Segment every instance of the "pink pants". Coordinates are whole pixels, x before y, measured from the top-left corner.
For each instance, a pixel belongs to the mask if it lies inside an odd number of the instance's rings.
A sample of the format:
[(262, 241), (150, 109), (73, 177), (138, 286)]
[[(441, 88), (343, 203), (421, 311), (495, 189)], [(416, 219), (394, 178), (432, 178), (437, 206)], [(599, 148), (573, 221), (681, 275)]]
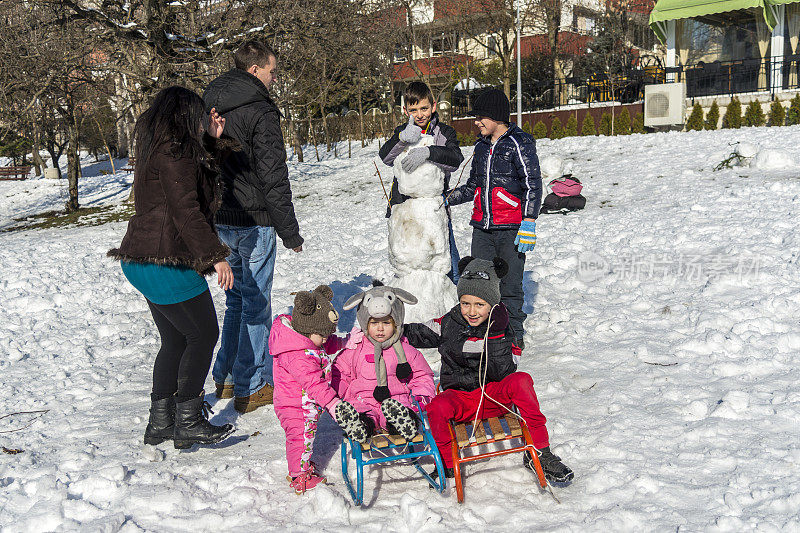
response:
[(313, 445), (316, 433), (318, 420), (323, 408), (314, 402), (304, 402), (303, 407), (284, 407), (275, 410), (279, 421), (286, 435), (286, 452), (289, 475), (295, 477), (301, 473), (310, 469), (310, 458), (313, 452)]
[[(481, 389), (470, 391), (462, 391), (450, 389), (436, 395), (426, 408), (433, 436), (439, 449), (445, 467), (452, 468), (451, 438), (448, 426), (450, 419), (459, 422), (474, 420), (481, 397)], [(485, 393), (504, 405), (514, 404), (529, 427), (534, 444), (539, 449), (549, 445), (549, 436), (545, 425), (546, 419), (540, 410), (538, 400), (535, 393), (531, 376), (524, 372), (516, 372), (497, 382), (486, 383)], [(508, 412), (505, 408), (484, 397), (479, 418), (486, 418), (498, 416)]]

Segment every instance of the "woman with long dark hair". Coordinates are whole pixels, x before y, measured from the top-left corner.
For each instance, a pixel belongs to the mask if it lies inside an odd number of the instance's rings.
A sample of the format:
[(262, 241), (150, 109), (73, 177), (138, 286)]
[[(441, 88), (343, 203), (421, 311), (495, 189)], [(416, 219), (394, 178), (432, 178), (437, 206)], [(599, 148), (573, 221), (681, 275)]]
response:
[(209, 423), (203, 388), (219, 333), (214, 305), (204, 276), (216, 272), (219, 286), (227, 290), (233, 286), (233, 273), (225, 259), (230, 251), (219, 240), (213, 224), (213, 215), (222, 197), (217, 171), (220, 158), (233, 147), (229, 140), (220, 139), (225, 121), (212, 108), (205, 133), (203, 123), (206, 118), (202, 99), (195, 93), (182, 87), (173, 86), (159, 91), (150, 107), (138, 119), (134, 130), (136, 163), (134, 181), (135, 214), (129, 221), (127, 231), (119, 248), (111, 250), (108, 255), (120, 260), (124, 275), (146, 299), (161, 338), (161, 346), (154, 363), (150, 415), (144, 438), (145, 444), (158, 444), (174, 438), (174, 448), (187, 448), (196, 443), (208, 444), (220, 441), (234, 431), (231, 424), (216, 426)]

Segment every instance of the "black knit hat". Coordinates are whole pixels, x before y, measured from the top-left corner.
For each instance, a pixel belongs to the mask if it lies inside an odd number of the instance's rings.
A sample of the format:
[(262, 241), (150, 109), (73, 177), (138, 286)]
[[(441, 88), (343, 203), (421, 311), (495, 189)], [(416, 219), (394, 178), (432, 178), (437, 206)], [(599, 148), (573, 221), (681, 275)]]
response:
[(500, 288), (500, 279), (508, 273), (508, 265), (502, 258), (496, 257), (492, 260), (479, 259), (468, 256), (461, 259), (458, 265), (460, 273), (460, 278), (456, 288), (459, 299), (464, 295), (471, 295), (482, 299), (492, 306), (499, 304), (501, 299)]
[(504, 92), (498, 89), (489, 89), (478, 96), (474, 102), (471, 114), (477, 117), (486, 117), (499, 122), (508, 123), (510, 114), (510, 103)]

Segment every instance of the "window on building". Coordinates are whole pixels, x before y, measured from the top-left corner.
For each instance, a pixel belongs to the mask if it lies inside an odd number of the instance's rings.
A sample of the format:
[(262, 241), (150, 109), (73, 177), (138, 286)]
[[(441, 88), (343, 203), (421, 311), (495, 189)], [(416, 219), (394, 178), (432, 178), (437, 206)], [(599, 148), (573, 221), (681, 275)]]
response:
[(449, 53), (453, 53), (458, 51), (458, 37), (456, 33), (452, 32), (445, 32), (447, 33), (442, 33), (433, 37), (431, 41), (431, 45), (432, 55), (437, 56)]
[(406, 50), (405, 46), (401, 45), (396, 45), (393, 55), (394, 62), (398, 63), (407, 61)]
[(490, 35), (487, 40), (487, 57), (493, 57), (497, 55), (498, 51), (498, 45), (496, 37), (492, 35)]

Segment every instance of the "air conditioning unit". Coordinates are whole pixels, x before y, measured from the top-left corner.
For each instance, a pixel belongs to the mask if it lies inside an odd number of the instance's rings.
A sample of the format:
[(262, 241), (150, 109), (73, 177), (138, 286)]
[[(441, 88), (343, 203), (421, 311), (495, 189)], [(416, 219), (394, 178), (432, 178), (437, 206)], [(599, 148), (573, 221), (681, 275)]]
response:
[(666, 83), (662, 84), (645, 85), (644, 110), (644, 125), (648, 127), (679, 125), (684, 124), (684, 119), (686, 96), (686, 87), (684, 83)]

